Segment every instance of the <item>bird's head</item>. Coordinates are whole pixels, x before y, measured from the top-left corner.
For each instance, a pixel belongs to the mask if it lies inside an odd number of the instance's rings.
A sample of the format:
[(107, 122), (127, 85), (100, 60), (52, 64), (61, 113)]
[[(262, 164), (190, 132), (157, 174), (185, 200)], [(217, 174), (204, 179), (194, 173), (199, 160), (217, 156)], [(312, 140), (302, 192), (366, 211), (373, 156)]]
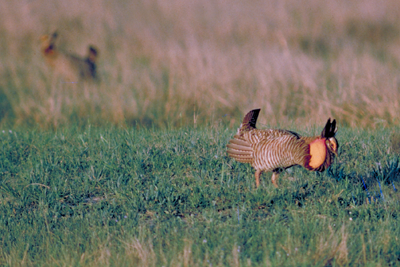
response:
[(339, 145), (337, 139), (334, 137), (332, 137), (326, 140), (326, 145), (329, 150), (336, 156), (338, 156), (338, 151)]
[(338, 155), (338, 151), (339, 145), (337, 140), (335, 137), (335, 135), (338, 129), (336, 125), (336, 120), (334, 119), (331, 123), (331, 119), (329, 118), (324, 128), (321, 133), (321, 137), (326, 139), (326, 145), (329, 150), (336, 156)]

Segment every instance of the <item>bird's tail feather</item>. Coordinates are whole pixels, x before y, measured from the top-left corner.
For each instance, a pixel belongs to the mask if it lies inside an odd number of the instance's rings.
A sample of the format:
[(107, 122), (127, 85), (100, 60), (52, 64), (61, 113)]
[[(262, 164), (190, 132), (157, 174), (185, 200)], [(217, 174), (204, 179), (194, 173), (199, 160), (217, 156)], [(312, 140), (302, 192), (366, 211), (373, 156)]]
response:
[(239, 130), (242, 131), (246, 131), (251, 130), (256, 128), (256, 124), (260, 111), (260, 109), (254, 109), (247, 113), (244, 118)]
[(235, 135), (233, 139), (230, 140), (227, 146), (227, 150), (228, 156), (232, 157), (233, 158), (237, 161), (244, 163), (251, 163), (253, 160), (253, 150), (250, 144), (244, 140), (240, 139), (240, 136), (236, 135)]

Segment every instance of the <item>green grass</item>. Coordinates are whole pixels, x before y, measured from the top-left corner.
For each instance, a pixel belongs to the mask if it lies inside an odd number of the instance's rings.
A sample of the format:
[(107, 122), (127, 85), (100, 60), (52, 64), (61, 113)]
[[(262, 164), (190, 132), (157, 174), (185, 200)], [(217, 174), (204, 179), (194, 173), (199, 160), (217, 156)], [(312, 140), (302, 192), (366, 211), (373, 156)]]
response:
[[(400, 265), (400, 253), (399, 196), (393, 187), (400, 188), (398, 158), (392, 151), (390, 140), (393, 128), (368, 132), (340, 127), (337, 137), (340, 143), (340, 156), (329, 170), (321, 174), (309, 172), (297, 166), (282, 174), (279, 181), (280, 189), (275, 189), (270, 181), (270, 173), (263, 175), (260, 188), (255, 190), (254, 172), (250, 166), (233, 161), (225, 155), (225, 146), (236, 130), (218, 125), (198, 129), (190, 128), (175, 130), (143, 130), (112, 128), (71, 128), (54, 131), (27, 131), (22, 128), (0, 132), (0, 264), (6, 266), (256, 266), (353, 266)], [(301, 134), (315, 134), (316, 129), (297, 129)], [(368, 194), (378, 200), (369, 205), (366, 201)], [(368, 185), (368, 193), (364, 190), (362, 179)]]

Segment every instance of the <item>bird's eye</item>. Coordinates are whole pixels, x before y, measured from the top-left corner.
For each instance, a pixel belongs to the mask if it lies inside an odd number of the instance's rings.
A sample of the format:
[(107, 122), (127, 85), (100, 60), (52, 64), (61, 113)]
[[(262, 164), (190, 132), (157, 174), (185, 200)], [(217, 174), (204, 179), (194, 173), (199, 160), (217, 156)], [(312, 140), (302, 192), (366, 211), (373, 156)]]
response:
[(330, 140), (326, 140), (326, 144), (327, 148), (331, 149), (331, 145), (329, 141)]
[(327, 146), (333, 150), (333, 151), (337, 151), (337, 144), (335, 139), (331, 138), (328, 140), (327, 141)]

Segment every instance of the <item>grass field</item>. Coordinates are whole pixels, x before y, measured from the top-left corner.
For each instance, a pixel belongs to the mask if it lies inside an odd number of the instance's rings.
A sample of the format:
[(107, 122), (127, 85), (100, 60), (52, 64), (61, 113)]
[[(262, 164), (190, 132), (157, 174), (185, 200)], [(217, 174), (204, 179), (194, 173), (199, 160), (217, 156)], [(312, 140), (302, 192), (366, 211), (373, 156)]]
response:
[[(257, 266), (394, 266), (400, 263), (399, 195), (394, 188), (400, 187), (398, 157), (393, 151), (390, 140), (392, 134), (390, 130), (369, 132), (340, 128), (337, 137), (341, 143), (340, 156), (329, 170), (321, 174), (309, 172), (299, 167), (283, 174), (279, 180), (280, 188), (276, 190), (270, 182), (270, 173), (263, 176), (260, 188), (255, 191), (254, 171), (247, 165), (234, 162), (225, 156), (225, 145), (235, 131), (220, 124), (199, 129), (190, 127), (177, 130), (137, 130), (108, 127), (103, 129), (90, 127), (83, 129), (72, 128), (56, 131), (37, 131), (7, 130), (0, 134), (1, 147), (0, 156), (0, 264), (6, 266)], [(317, 134), (318, 128), (296, 129), (303, 134)]]
[[(56, 1), (35, 0), (31, 1), (0, 1), (0, 266), (396, 266), (400, 265), (399, 185), (400, 123), (400, 0), (379, 1), (257, 0), (214, 0)], [(302, 134), (319, 134), (328, 117), (335, 118), (339, 125), (340, 155), (330, 169), (321, 174), (312, 173), (300, 168), (294, 168), (281, 175), (279, 190), (271, 185), (270, 174), (264, 174), (260, 188), (255, 190), (254, 172), (250, 166), (237, 163), (226, 157), (225, 145), (235, 132), (246, 112), (261, 107), (260, 126), (295, 130)], [(58, 49), (83, 56), (91, 43), (99, 49), (99, 83), (67, 82), (47, 65), (40, 51), (40, 36), (57, 31), (59, 35)]]

